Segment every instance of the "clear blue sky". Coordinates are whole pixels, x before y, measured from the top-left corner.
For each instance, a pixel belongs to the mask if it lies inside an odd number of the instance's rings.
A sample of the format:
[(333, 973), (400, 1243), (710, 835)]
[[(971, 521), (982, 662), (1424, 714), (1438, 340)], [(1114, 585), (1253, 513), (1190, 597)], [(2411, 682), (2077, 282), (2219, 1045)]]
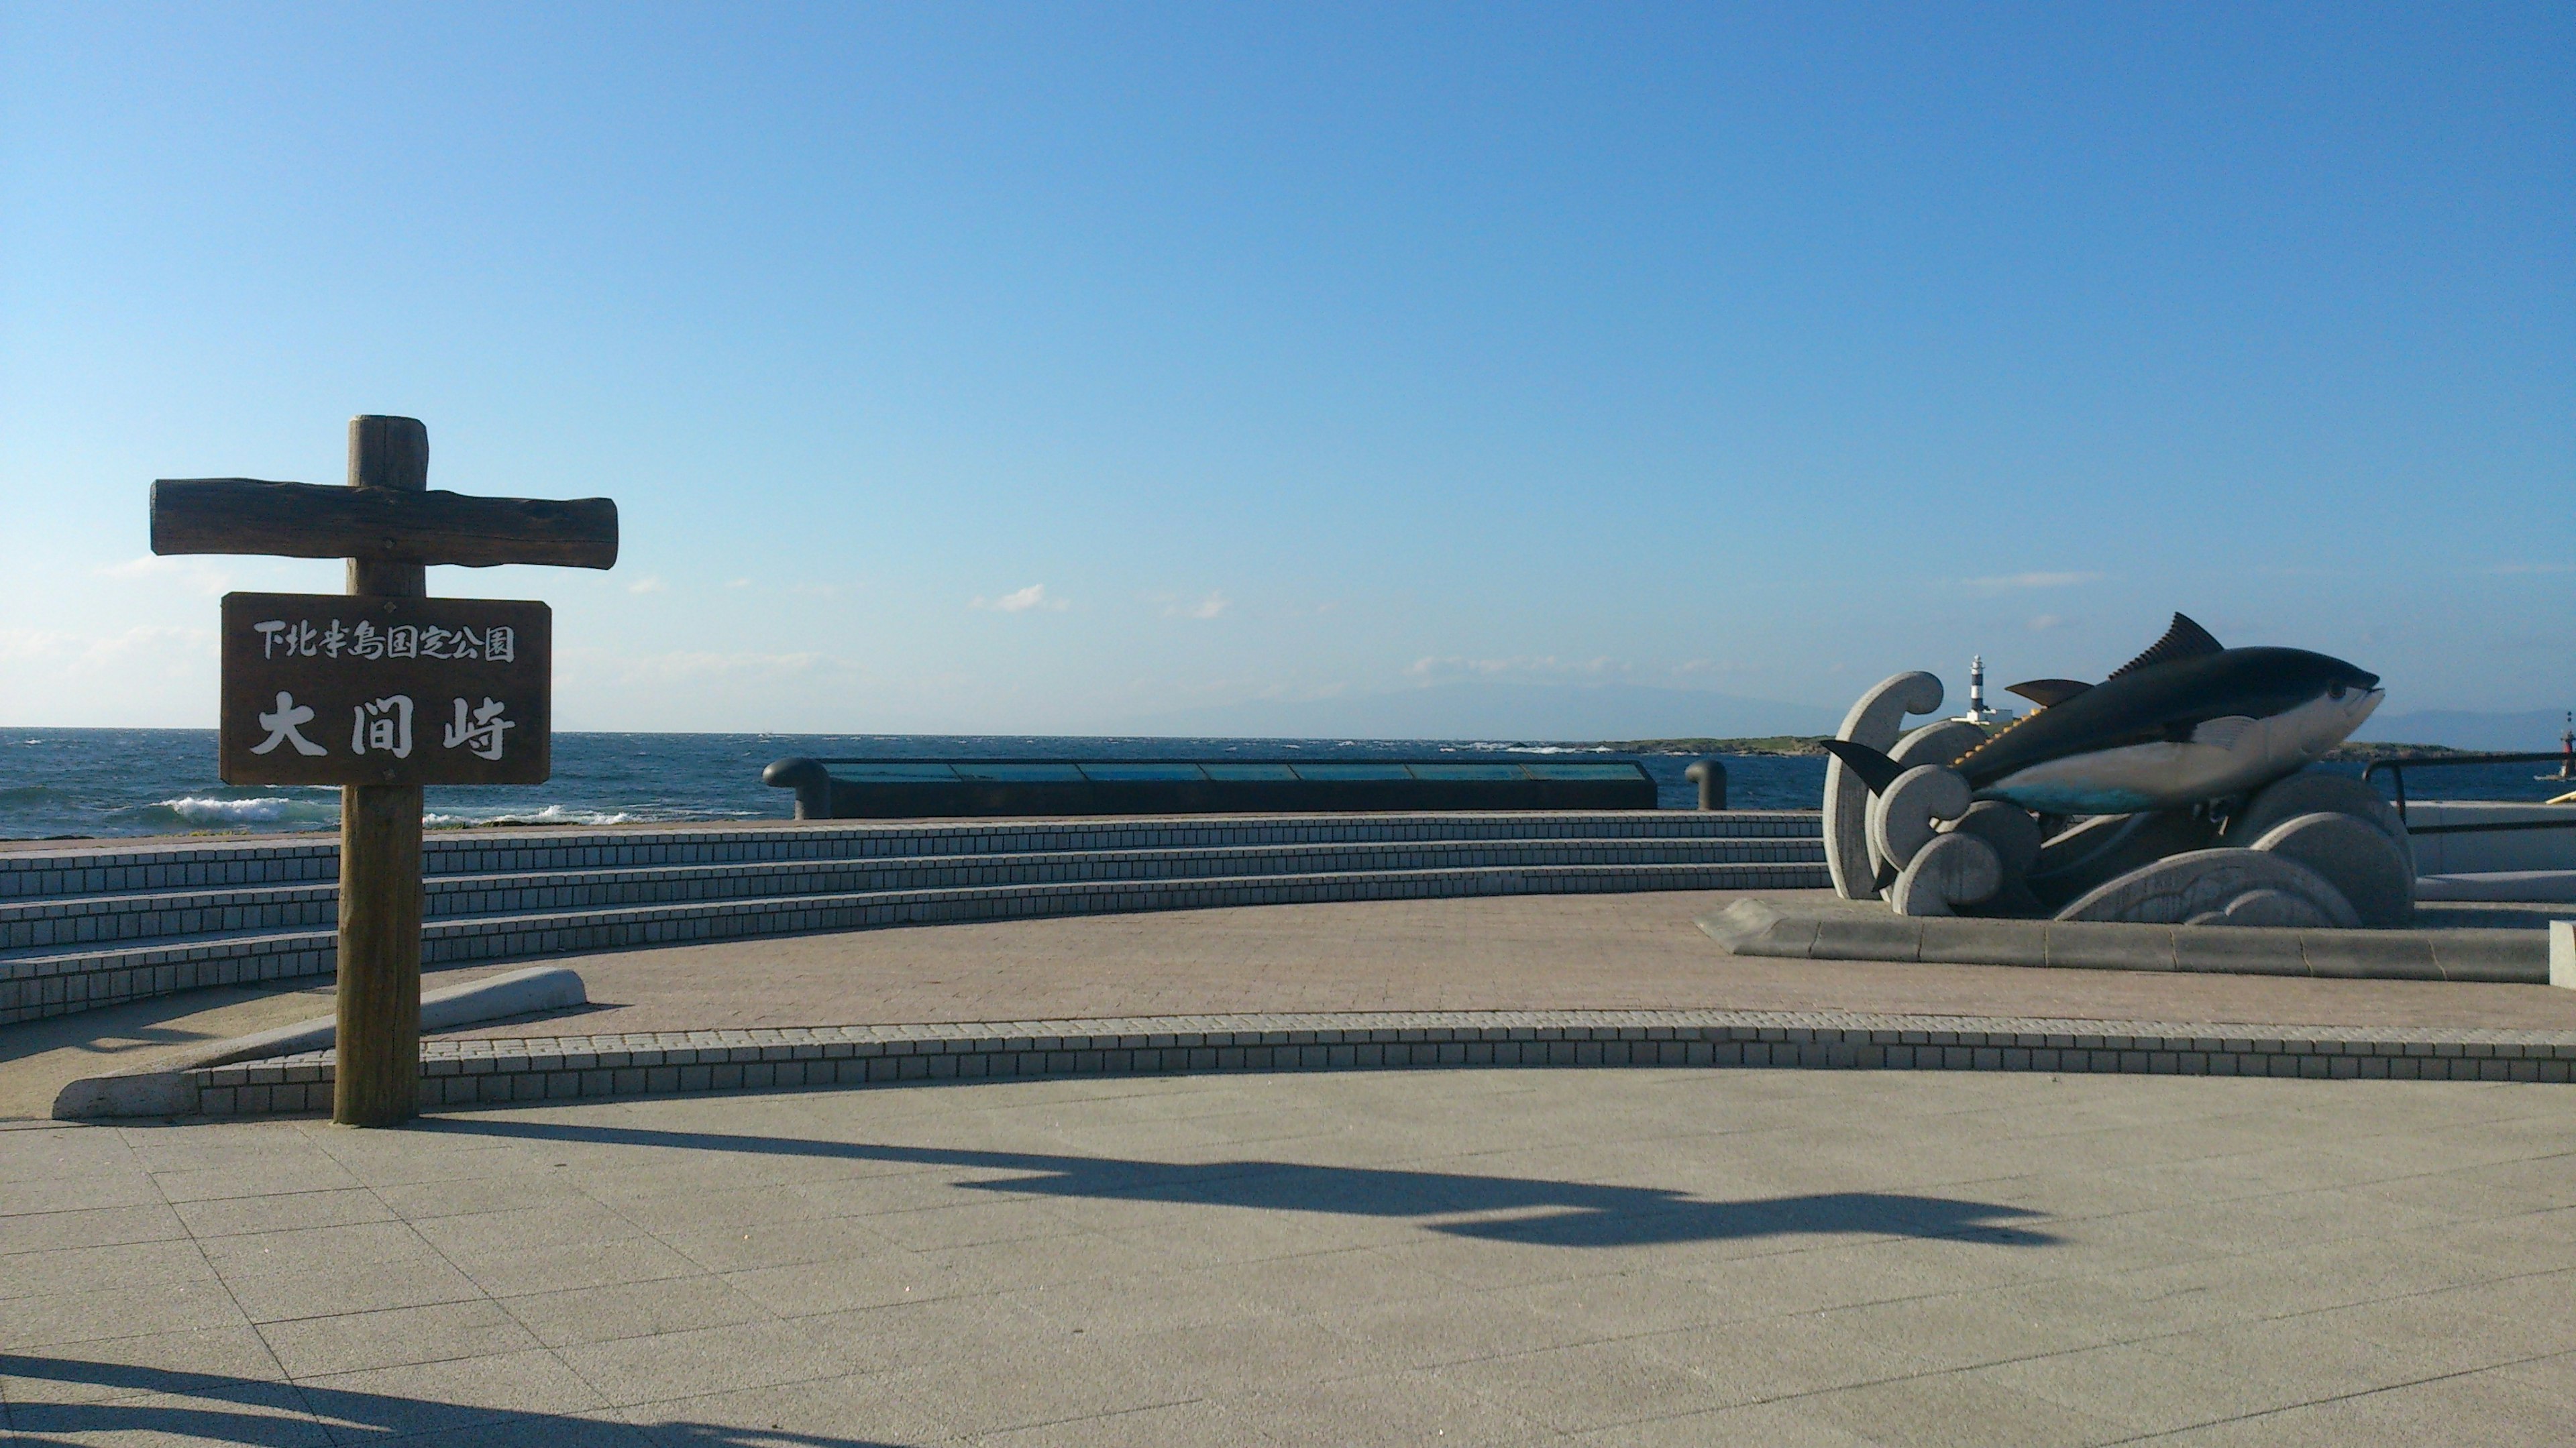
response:
[(1545, 685), (1612, 702), (1703, 690), (1712, 726), (1759, 722), (1720, 694), (1829, 709), (1893, 668), (2095, 677), (2190, 611), (2225, 640), (2320, 647), (2387, 676), (2390, 711), (2576, 704), (2576, 8), (2501, 6), (1454, 7), (9, 6), (0, 39), (0, 721), (56, 725), (212, 723), (215, 598), (225, 587), (337, 590), (333, 564), (147, 558), (146, 486), (162, 475), (340, 480), (350, 413), (405, 412), (429, 424), (433, 487), (620, 501), (626, 552), (615, 572), (437, 569), (432, 591), (553, 601), (562, 727), (1009, 732), (1335, 724), (1340, 703), (1475, 680), (1473, 731), (1514, 732)]

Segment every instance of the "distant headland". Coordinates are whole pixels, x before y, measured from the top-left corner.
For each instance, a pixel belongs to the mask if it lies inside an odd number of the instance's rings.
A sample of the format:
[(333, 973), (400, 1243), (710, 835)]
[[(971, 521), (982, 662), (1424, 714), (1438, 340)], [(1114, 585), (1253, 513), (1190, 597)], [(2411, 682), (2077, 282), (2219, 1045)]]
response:
[[(1662, 755), (1701, 754), (1802, 757), (1824, 755), (1821, 737), (1781, 735), (1737, 738), (1670, 738), (1596, 742), (1584, 747), (1617, 753)], [(2366, 763), (2388, 758), (2421, 755), (2444, 756), (2477, 752), (2439, 745), (2386, 742), (2347, 742), (2326, 754), (2328, 761)]]

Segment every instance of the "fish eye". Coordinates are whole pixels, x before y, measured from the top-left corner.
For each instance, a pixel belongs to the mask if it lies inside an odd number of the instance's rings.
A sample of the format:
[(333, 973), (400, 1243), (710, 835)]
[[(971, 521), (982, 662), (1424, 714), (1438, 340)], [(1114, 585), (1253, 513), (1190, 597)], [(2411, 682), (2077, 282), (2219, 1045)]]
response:
[(2342, 681), (2331, 684), (2328, 692), (2331, 699), (2339, 701), (2346, 697), (2347, 687)]

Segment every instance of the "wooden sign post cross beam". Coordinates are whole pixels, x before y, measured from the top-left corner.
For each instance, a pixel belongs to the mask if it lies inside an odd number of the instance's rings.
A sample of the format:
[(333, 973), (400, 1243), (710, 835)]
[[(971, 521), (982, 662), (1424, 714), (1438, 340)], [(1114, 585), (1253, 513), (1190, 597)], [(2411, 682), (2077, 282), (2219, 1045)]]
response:
[(155, 554), (218, 553), (347, 558), (347, 595), (228, 594), (223, 602), (220, 776), (229, 784), (340, 784), (342, 791), (334, 1121), (358, 1126), (398, 1125), (417, 1113), (423, 787), (429, 784), (541, 783), (550, 773), (551, 612), (540, 602), (427, 599), (425, 566), (523, 563), (608, 568), (616, 562), (618, 525), (613, 501), (480, 498), (427, 490), (427, 431), (413, 418), (361, 415), (349, 423), (347, 487), (228, 478), (156, 481), (152, 493), (152, 547)]

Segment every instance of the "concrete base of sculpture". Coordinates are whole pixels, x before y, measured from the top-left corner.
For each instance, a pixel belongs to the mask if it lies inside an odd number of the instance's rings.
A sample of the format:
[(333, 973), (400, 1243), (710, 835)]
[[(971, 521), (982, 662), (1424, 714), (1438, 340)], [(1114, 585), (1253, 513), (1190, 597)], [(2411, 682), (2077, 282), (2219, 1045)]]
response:
[[(2415, 860), (2403, 820), (2372, 788), (2355, 779), (2312, 771), (2290, 774), (2243, 796), (2183, 809), (2085, 819), (2043, 841), (2040, 820), (2016, 804), (1975, 798), (1967, 780), (1948, 766), (1985, 736), (1971, 724), (1946, 721), (1914, 730), (1888, 754), (1904, 770), (1869, 794), (1839, 759), (1829, 765), (1826, 846), (1838, 894), (1853, 901), (1885, 898), (1896, 914), (1916, 919), (2053, 917), (2070, 922), (2322, 929), (2401, 928), (2414, 916)], [(1840, 737), (1884, 749), (1907, 713), (1938, 707), (1939, 691), (1919, 673), (1887, 679), (1856, 705)]]
[(1731, 954), (1747, 957), (2296, 976), (2330, 978), (2545, 984), (2550, 982), (2550, 935), (2535, 929), (2467, 928), (2392, 930), (2308, 928), (2214, 930), (2190, 925), (2084, 921), (1898, 917), (1876, 903), (1823, 900), (1814, 903), (1747, 899), (1698, 918), (1697, 926)]

